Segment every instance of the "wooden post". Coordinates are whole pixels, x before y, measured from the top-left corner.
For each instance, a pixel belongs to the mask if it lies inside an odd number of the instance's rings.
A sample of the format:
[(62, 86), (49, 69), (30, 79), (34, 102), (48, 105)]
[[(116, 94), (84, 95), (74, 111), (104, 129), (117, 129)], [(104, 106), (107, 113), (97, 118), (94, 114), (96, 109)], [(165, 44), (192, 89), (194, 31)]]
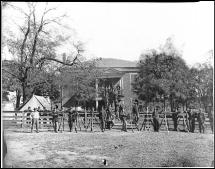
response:
[(65, 115), (63, 111), (63, 113), (63, 132), (64, 130), (64, 121)]
[(91, 117), (91, 130), (93, 133), (93, 122), (94, 112), (94, 108), (92, 108)]
[(96, 111), (98, 111), (98, 79), (96, 79)]
[(22, 113), (22, 119), (21, 128), (25, 127), (24, 126), (24, 119), (25, 121), (24, 117), (25, 113), (23, 111)]
[(165, 125), (168, 132), (169, 132), (168, 127), (167, 121), (166, 112), (164, 112), (165, 116)]
[(164, 100), (164, 109), (165, 121), (165, 125), (168, 132), (169, 132), (168, 127), (168, 123), (166, 115), (166, 109), (165, 102), (165, 98)]
[(87, 111), (85, 106), (85, 122), (84, 126), (85, 124), (85, 128), (87, 131)]

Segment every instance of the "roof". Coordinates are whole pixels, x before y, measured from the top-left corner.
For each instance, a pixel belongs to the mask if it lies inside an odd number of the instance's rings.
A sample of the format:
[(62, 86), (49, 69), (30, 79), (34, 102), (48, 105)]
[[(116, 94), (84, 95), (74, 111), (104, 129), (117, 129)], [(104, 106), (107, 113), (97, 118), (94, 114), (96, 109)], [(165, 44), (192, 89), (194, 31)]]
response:
[(40, 107), (42, 109), (51, 110), (51, 103), (49, 98), (46, 98), (42, 96), (34, 95), (20, 108), (20, 111), (23, 111), (28, 109), (28, 107), (31, 107), (31, 109)]
[(98, 60), (97, 67), (137, 67), (137, 62), (135, 61), (131, 61), (119, 59), (109, 58), (102, 58), (99, 62)]

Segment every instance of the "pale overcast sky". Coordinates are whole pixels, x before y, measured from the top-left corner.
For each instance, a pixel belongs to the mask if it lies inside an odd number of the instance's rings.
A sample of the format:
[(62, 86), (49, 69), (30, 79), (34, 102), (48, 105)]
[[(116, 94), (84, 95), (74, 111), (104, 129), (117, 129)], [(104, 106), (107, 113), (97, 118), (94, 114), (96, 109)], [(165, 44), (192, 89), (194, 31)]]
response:
[[(190, 66), (197, 62), (204, 62), (206, 54), (209, 50), (214, 49), (214, 2), (180, 3), (113, 3), (77, 2), (68, 3), (64, 2), (59, 4), (61, 11), (66, 12), (70, 17), (66, 23), (75, 29), (80, 40), (86, 43), (87, 54), (88, 58), (93, 57), (113, 58), (124, 59), (133, 61), (139, 59), (141, 53), (145, 50), (155, 48), (164, 43), (167, 38), (171, 36), (174, 37), (176, 47), (183, 51), (183, 57)], [(64, 50), (66, 50), (70, 47), (65, 47)], [(50, 4), (55, 5), (55, 2)]]

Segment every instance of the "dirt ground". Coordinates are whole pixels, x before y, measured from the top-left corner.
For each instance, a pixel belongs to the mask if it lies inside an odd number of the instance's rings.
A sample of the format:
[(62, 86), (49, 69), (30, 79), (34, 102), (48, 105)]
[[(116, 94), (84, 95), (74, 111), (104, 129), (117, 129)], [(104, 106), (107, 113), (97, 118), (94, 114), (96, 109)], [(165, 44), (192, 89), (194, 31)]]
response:
[[(5, 137), (7, 145), (7, 154), (5, 158), (5, 163), (6, 167), (29, 168), (34, 167), (67, 168), (74, 168), (85, 167), (89, 168), (98, 167), (104, 168), (121, 167), (133, 167), (131, 168), (141, 167), (211, 167), (214, 159), (214, 134), (207, 134), (166, 131), (156, 132), (146, 131), (124, 132), (117, 130), (106, 131), (103, 133), (99, 131), (89, 132), (91, 131), (82, 131), (77, 133), (65, 131), (61, 133), (55, 133), (51, 131), (44, 130), (39, 133), (30, 133), (29, 130), (22, 130), (5, 130)], [(104, 165), (103, 161), (105, 158), (108, 165)]]

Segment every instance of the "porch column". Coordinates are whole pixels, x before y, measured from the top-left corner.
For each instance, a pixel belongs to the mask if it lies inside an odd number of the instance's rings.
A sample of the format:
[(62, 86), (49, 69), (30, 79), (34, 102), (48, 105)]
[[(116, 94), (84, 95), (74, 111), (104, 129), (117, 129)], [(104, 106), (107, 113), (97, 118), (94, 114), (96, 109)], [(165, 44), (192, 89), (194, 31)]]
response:
[(96, 79), (96, 111), (98, 111), (98, 79)]

